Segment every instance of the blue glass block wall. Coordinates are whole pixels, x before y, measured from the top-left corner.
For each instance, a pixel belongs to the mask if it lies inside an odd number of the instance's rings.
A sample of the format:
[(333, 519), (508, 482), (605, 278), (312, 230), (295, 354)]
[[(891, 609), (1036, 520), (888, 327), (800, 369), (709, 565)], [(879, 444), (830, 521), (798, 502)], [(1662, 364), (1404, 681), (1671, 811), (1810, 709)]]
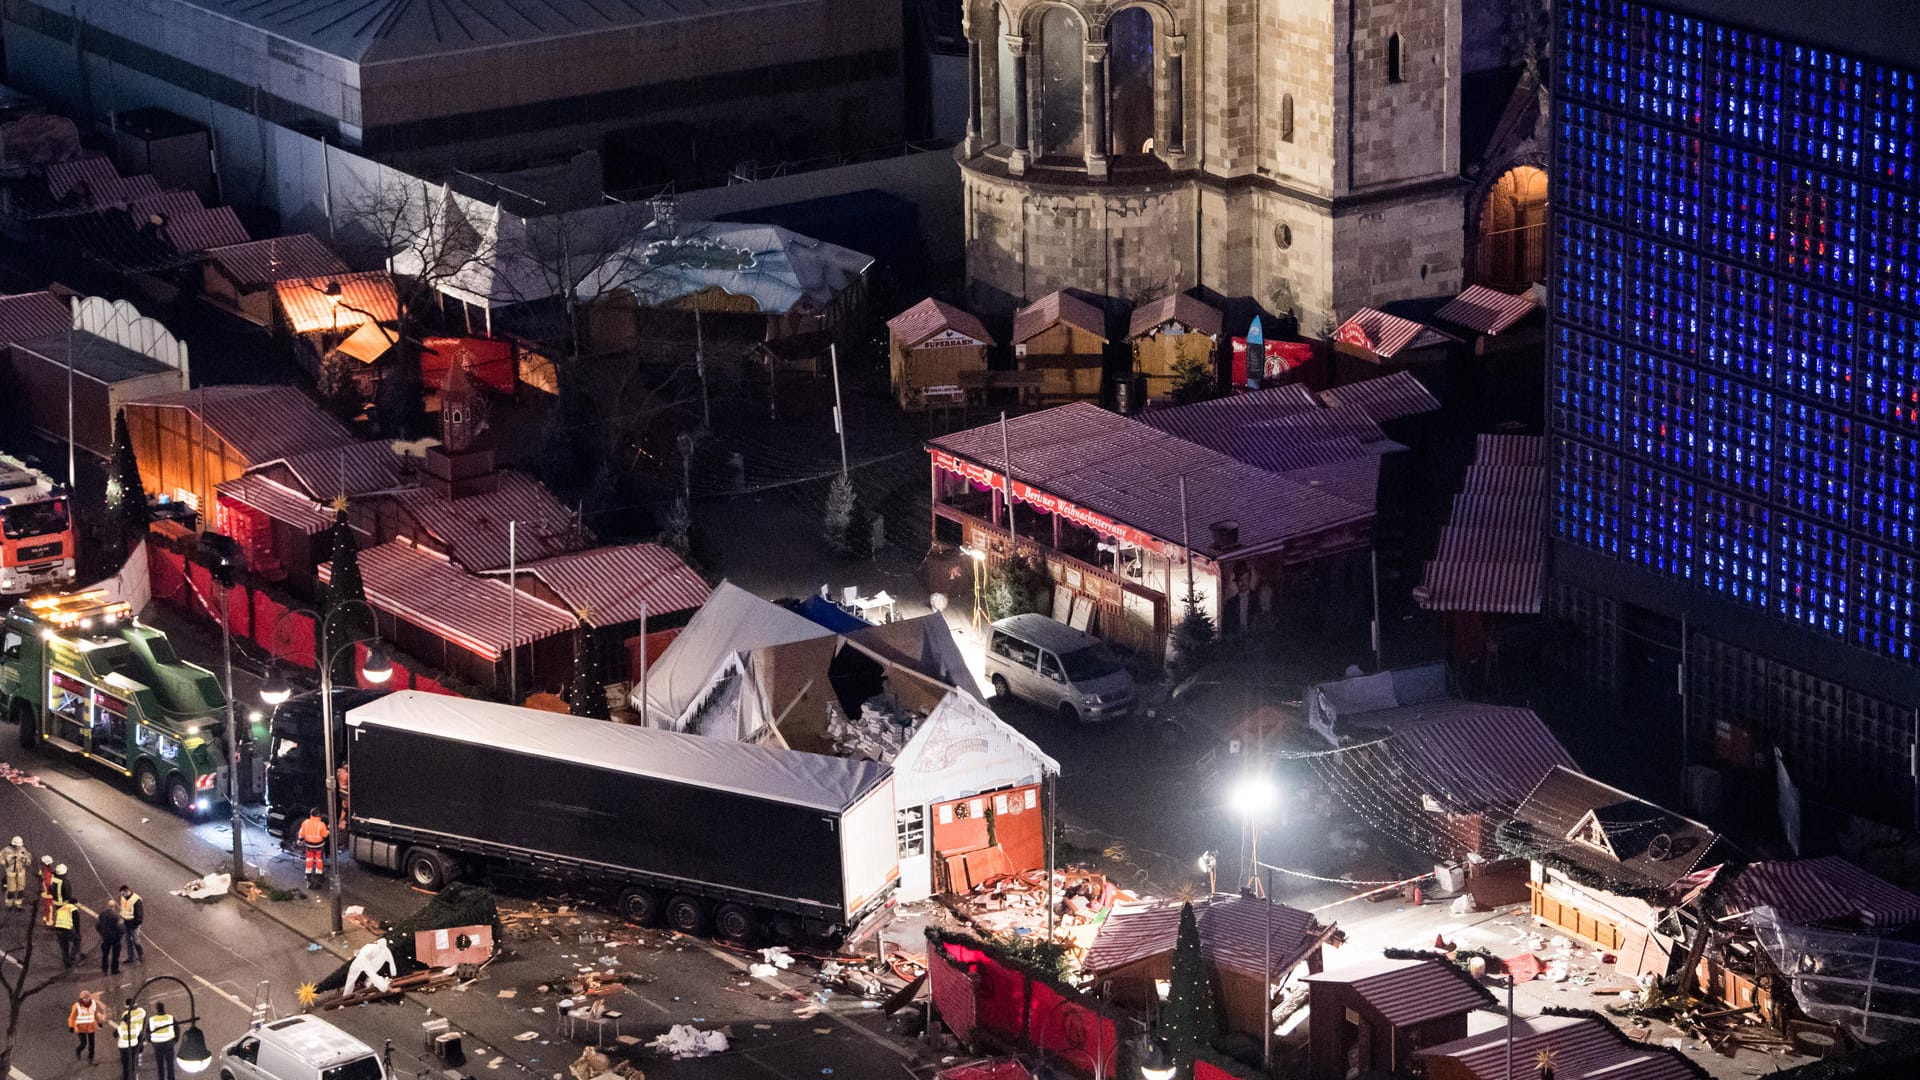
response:
[(1885, 657), (1917, 663), (1913, 605), (1920, 551), (1920, 180), (1913, 169), (1920, 150), (1920, 79), (1916, 73), (1627, 0), (1562, 0), (1557, 4), (1551, 400), (1555, 536)]

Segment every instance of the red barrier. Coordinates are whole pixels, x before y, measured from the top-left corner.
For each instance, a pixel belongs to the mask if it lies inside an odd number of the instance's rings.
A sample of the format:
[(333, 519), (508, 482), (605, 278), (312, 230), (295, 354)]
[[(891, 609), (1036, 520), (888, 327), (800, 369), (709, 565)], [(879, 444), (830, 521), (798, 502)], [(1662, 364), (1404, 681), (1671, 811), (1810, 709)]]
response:
[(1113, 1075), (1118, 1067), (1118, 1030), (1114, 1021), (1087, 1005), (1083, 996), (1039, 980), (981, 950), (957, 942), (943, 941), (930, 951), (932, 994), (943, 1020), (964, 1042), (983, 1029), (1007, 1040), (1040, 1048), (1081, 1075)]
[(149, 557), (150, 584), (155, 598), (178, 604), (186, 602), (185, 562), (183, 556), (150, 541), (147, 546)]
[(413, 690), (447, 696), (460, 696), (427, 676), (415, 675), (413, 679)]
[(252, 615), (251, 590), (242, 585), (235, 585), (228, 590), (228, 616), (231, 621), (230, 631), (237, 637), (251, 638)]
[(1195, 1061), (1194, 1074), (1194, 1080), (1237, 1080), (1233, 1075), (1220, 1067), (1203, 1059)]

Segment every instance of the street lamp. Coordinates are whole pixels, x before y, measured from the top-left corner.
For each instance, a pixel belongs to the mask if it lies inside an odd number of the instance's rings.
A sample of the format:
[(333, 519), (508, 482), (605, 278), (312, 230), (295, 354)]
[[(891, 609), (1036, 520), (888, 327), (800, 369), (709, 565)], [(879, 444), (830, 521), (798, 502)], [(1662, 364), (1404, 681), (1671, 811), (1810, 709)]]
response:
[(1166, 1040), (1156, 1035), (1149, 1035), (1145, 1041), (1145, 1045), (1140, 1061), (1140, 1070), (1143, 1080), (1172, 1080), (1178, 1070)]
[[(337, 760), (334, 742), (333, 700), (333, 664), (345, 650), (361, 644), (370, 644), (368, 655), (359, 672), (369, 683), (384, 684), (393, 673), (390, 653), (377, 636), (377, 612), (365, 601), (349, 599), (336, 604), (324, 617), (309, 609), (291, 611), (288, 615), (306, 615), (318, 623), (323, 732), (323, 752), (327, 798), (328, 824), (326, 858), (330, 872), (329, 889), (332, 934), (343, 933), (343, 900), (337, 855), (339, 823)], [(364, 607), (374, 619), (376, 631), (371, 638), (355, 638), (329, 649), (329, 636), (335, 616), (355, 605)], [(277, 665), (269, 673), (260, 690), (261, 700), (276, 707), (290, 699), (293, 689)], [(283, 617), (282, 628), (290, 622)]]
[[(1251, 841), (1251, 867), (1259, 866), (1258, 844), (1261, 824), (1278, 804), (1278, 793), (1270, 778), (1260, 772), (1248, 771), (1235, 784), (1229, 793), (1230, 805), (1235, 812), (1246, 819)], [(1258, 882), (1255, 873), (1249, 873), (1248, 878), (1250, 883)]]
[(212, 1057), (204, 1035), (198, 1027), (197, 1005), (191, 987), (178, 977), (163, 974), (150, 977), (129, 994), (123, 1007), (122, 1025), (130, 1020), (133, 1007), (140, 995), (149, 987), (158, 982), (171, 982), (179, 985), (186, 994), (189, 1005), (189, 1015), (185, 1021), (185, 1027), (179, 1036), (175, 1062), (180, 1071), (192, 1074), (203, 1072), (211, 1063)]

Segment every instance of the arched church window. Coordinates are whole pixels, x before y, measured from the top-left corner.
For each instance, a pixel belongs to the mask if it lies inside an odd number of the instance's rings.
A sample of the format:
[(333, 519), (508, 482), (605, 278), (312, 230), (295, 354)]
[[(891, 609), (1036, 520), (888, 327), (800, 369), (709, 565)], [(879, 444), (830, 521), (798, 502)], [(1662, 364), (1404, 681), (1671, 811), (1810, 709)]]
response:
[(1067, 159), (1080, 158), (1084, 153), (1083, 112), (1084, 30), (1079, 17), (1065, 7), (1049, 7), (1040, 18), (1041, 87), (1038, 149), (1043, 158)]
[(1292, 94), (1284, 94), (1281, 99), (1280, 112), (1280, 136), (1283, 142), (1294, 142), (1295, 123), (1294, 102)]
[(1389, 82), (1394, 83), (1404, 82), (1403, 55), (1403, 44), (1401, 35), (1397, 33), (1390, 34), (1387, 45), (1387, 77)]
[(1116, 12), (1107, 23), (1110, 143), (1108, 153), (1114, 157), (1143, 155), (1152, 153), (1155, 122), (1155, 32), (1151, 14), (1143, 8), (1133, 7)]

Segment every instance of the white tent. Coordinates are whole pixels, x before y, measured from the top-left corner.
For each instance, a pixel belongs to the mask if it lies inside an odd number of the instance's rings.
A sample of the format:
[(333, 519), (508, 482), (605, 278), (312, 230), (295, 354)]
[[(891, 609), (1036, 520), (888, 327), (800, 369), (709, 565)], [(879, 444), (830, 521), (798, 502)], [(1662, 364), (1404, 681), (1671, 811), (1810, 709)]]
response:
[(723, 693), (745, 691), (745, 685), (715, 686), (724, 666), (746, 673), (748, 654), (759, 648), (833, 636), (832, 632), (796, 613), (723, 581), (659, 658), (648, 667), (645, 679), (632, 690), (631, 703), (649, 727), (675, 728), (711, 686)]
[(849, 640), (887, 654), (895, 655), (924, 673), (935, 676), (979, 701), (985, 701), (985, 696), (974, 678), (943, 614), (934, 612), (920, 617), (850, 631), (845, 635)]

